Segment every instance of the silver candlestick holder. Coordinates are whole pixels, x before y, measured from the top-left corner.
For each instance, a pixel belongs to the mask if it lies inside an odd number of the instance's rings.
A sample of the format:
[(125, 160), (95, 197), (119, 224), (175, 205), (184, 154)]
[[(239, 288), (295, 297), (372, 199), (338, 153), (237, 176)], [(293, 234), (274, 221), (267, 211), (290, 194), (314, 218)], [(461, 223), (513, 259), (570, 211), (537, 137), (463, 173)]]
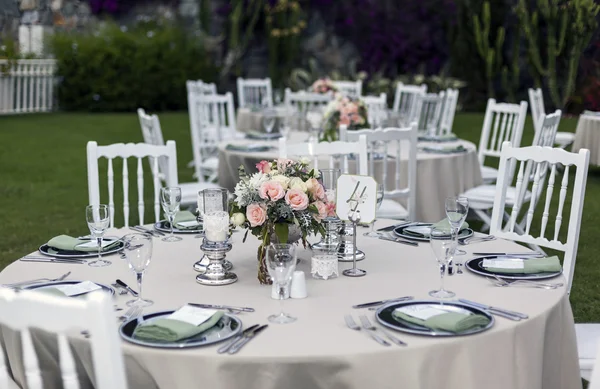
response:
[[(347, 269), (343, 271), (343, 275), (350, 277), (359, 277), (364, 276), (368, 273), (364, 270), (356, 268), (357, 256), (356, 249), (353, 252), (353, 266), (351, 269)], [(349, 212), (349, 219), (352, 223), (353, 235), (353, 247), (356, 248), (356, 232), (356, 228), (361, 219), (360, 211), (355, 208)], [(364, 259), (364, 252), (363, 257)]]
[[(210, 262), (208, 257), (204, 253), (202, 258), (198, 261), (193, 264), (193, 268), (196, 272), (203, 273), (206, 271), (208, 266)], [(229, 271), (233, 269), (233, 264), (229, 260), (225, 259), (223, 262), (223, 267), (225, 271)], [(200, 212), (196, 217), (199, 225), (203, 223), (203, 218)], [(202, 238), (205, 236), (203, 231), (194, 237), (197, 238)]]
[(343, 262), (362, 261), (365, 257), (365, 253), (356, 247), (356, 230), (355, 225), (351, 222), (342, 222), (339, 231), (339, 238), (340, 243), (338, 247), (337, 253), (338, 257), (338, 261)]
[(224, 265), (226, 253), (230, 251), (233, 245), (228, 240), (221, 242), (212, 242), (204, 238), (201, 248), (209, 262), (203, 273), (196, 276), (197, 283), (214, 286), (227, 285), (235, 282), (239, 279), (236, 274), (226, 270)]

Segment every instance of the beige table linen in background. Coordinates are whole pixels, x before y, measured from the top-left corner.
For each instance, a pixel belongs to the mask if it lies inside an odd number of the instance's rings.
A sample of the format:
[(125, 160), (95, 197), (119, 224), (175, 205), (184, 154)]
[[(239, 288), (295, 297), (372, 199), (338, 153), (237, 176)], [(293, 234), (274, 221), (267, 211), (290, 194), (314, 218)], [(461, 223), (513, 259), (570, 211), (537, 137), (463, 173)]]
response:
[[(515, 287), (500, 288), (465, 269), (465, 274), (446, 277), (446, 288), (455, 292), (458, 298), (465, 298), (529, 314), (529, 320), (516, 322), (497, 317), (493, 328), (477, 335), (441, 339), (394, 333), (409, 346), (382, 347), (364, 334), (345, 328), (344, 314), (367, 314), (375, 321), (373, 311), (351, 309), (354, 304), (409, 295), (429, 300), (428, 291), (439, 287), (439, 272), (430, 247), (425, 242), (415, 247), (364, 237), (359, 228), (358, 247), (366, 252), (366, 259), (357, 265), (369, 273), (361, 278), (343, 277), (326, 281), (310, 279), (310, 252), (300, 248), (298, 269), (306, 272), (308, 298), (284, 301), (285, 311), (297, 317), (297, 322), (286, 325), (272, 324), (236, 355), (220, 355), (216, 353), (217, 346), (184, 350), (165, 350), (142, 347), (123, 342), (129, 389), (188, 389), (192, 388), (237, 389), (389, 388), (450, 389), (581, 389), (572, 311), (565, 288), (554, 290)], [(258, 285), (256, 257), (258, 240), (251, 236), (242, 244), (243, 232), (235, 232), (232, 237), (233, 249), (228, 255), (239, 278), (238, 283), (219, 287), (203, 286), (196, 283), (192, 264), (201, 257), (200, 240), (186, 235), (181, 242), (169, 243), (154, 239), (153, 257), (144, 281), (144, 297), (154, 300), (155, 304), (145, 309), (145, 313), (175, 309), (188, 302), (223, 304), (254, 307), (257, 312), (238, 315), (245, 327), (258, 323), (266, 324), (268, 315), (278, 312), (279, 302), (270, 298), (271, 287)], [(0, 284), (41, 277), (54, 277), (71, 270), (70, 280), (90, 280), (110, 285), (118, 277), (135, 286), (135, 277), (118, 255), (112, 255), (112, 266), (100, 268), (78, 265), (15, 262), (0, 273)], [(35, 340), (47, 389), (59, 388), (56, 341), (50, 335), (36, 333)], [(78, 336), (73, 342), (83, 389), (90, 389), (91, 360), (86, 340)], [(18, 336), (4, 329), (0, 338), (9, 348), (10, 370), (19, 384), (23, 382)], [(510, 242), (499, 240), (462, 247), (469, 253), (476, 251), (523, 251), (522, 247)], [(117, 305), (122, 307), (131, 296), (115, 296)], [(110, 235), (130, 233), (125, 229), (108, 231)], [(376, 227), (389, 225), (390, 221), (380, 220)], [(340, 263), (340, 271), (352, 265)], [(562, 276), (551, 282), (566, 282)], [(470, 253), (460, 259), (471, 259)]]
[(576, 130), (575, 139), (572, 148), (572, 152), (578, 152), (580, 149), (585, 148), (590, 150), (590, 165), (600, 165), (600, 115), (584, 114), (580, 116)]
[[(444, 201), (446, 197), (455, 196), (482, 183), (482, 179), (475, 145), (470, 142), (461, 140), (457, 142), (440, 143), (420, 142), (419, 147), (427, 145), (444, 147), (462, 144), (469, 151), (460, 153), (446, 154), (429, 153), (418, 151), (417, 158), (416, 201), (416, 220), (426, 222), (436, 222), (445, 217)], [(232, 191), (239, 180), (239, 168), (242, 164), (250, 175), (256, 172), (256, 163), (260, 161), (278, 158), (278, 141), (236, 140), (223, 142), (219, 146), (219, 159), (218, 182), (220, 186)], [(227, 150), (227, 144), (234, 144), (238, 145), (249, 144), (269, 145), (273, 147), (269, 152), (250, 152)], [(406, 142), (402, 142), (406, 149), (401, 151), (401, 185), (405, 186), (408, 178), (406, 171), (407, 167), (408, 149)], [(388, 159), (388, 177), (387, 182), (388, 188), (394, 188), (395, 159)], [(297, 143), (305, 141), (308, 137), (308, 133), (296, 132), (291, 132), (289, 143)], [(382, 177), (383, 167), (383, 161), (375, 161), (375, 178)], [(389, 155), (396, 156), (395, 145), (389, 145), (388, 151)], [(350, 169), (355, 171), (355, 163), (350, 162)], [(321, 166), (328, 167), (328, 162), (324, 161)]]
[[(238, 108), (237, 113), (236, 124), (238, 132), (250, 132), (254, 131), (259, 132), (264, 132), (263, 121), (263, 115), (262, 110), (252, 110), (248, 108)], [(279, 124), (286, 114), (286, 106), (279, 106), (274, 108), (277, 116), (273, 131), (276, 132)], [(306, 121), (297, 117), (293, 124), (293, 128), (298, 128), (306, 132), (308, 131), (308, 125)]]

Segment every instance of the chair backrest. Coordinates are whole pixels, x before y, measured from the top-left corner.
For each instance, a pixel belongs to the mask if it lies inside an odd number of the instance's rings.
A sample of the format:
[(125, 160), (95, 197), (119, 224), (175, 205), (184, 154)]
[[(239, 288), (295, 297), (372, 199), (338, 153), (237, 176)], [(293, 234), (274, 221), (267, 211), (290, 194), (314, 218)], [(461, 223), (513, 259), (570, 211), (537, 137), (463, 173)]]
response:
[(587, 389), (600, 389), (600, 340), (595, 339), (596, 343), (596, 350), (597, 350), (593, 368), (590, 379)]
[[(59, 362), (64, 389), (79, 389), (79, 384), (74, 357), (71, 351), (67, 335), (69, 331), (75, 329), (88, 331), (90, 335), (91, 356), (94, 368), (95, 389), (127, 389), (127, 384), (121, 347), (117, 326), (114, 319), (113, 304), (111, 297), (101, 292), (95, 292), (83, 299), (59, 297), (32, 291), (24, 291), (16, 292), (7, 288), (0, 288), (0, 323), (13, 330), (20, 332), (25, 380), (25, 386), (30, 389), (42, 389), (43, 385), (40, 367), (30, 329), (34, 328), (57, 334)], [(0, 349), (0, 388), (10, 388), (7, 373), (7, 363), (4, 359), (5, 351)]]
[(272, 83), (270, 78), (260, 79), (249, 79), (237, 78), (238, 105), (240, 108), (255, 107), (273, 107), (272, 90)]
[(445, 92), (445, 97), (441, 115), (440, 118), (440, 122), (439, 126), (441, 135), (451, 134), (452, 130), (453, 124), (458, 102), (459, 92), (457, 89), (447, 89)]
[(110, 226), (115, 227), (115, 206), (114, 197), (115, 176), (113, 165), (113, 159), (122, 157), (123, 215), (125, 228), (129, 226), (130, 203), (129, 198), (129, 172), (127, 162), (128, 158), (132, 157), (137, 159), (136, 179), (138, 192), (137, 196), (138, 206), (139, 224), (144, 225), (144, 175), (142, 161), (143, 157), (153, 157), (154, 161), (151, 172), (153, 184), (155, 222), (159, 222), (160, 212), (160, 204), (159, 193), (161, 186), (158, 165), (158, 158), (164, 156), (168, 159), (168, 172), (166, 176), (166, 186), (178, 186), (176, 146), (175, 141), (169, 141), (163, 146), (151, 145), (143, 143), (135, 144), (131, 143), (125, 144), (121, 143), (104, 146), (98, 146), (96, 142), (90, 141), (87, 145), (87, 161), (89, 205), (100, 205), (100, 190), (98, 161), (102, 156), (108, 159), (107, 173), (108, 205), (110, 217)]
[(186, 80), (186, 85), (188, 96), (191, 94), (194, 95), (217, 94), (216, 83), (206, 83), (201, 80)]
[(324, 108), (333, 98), (333, 94), (330, 93), (326, 94), (322, 94), (302, 91), (296, 92), (292, 92), (290, 88), (286, 88), (284, 100), (286, 106), (288, 110), (292, 110), (301, 113), (305, 113), (314, 108)]
[[(159, 119), (156, 114), (148, 115), (143, 109), (139, 108), (137, 112), (142, 132), (144, 143), (162, 146), (165, 144)], [(160, 177), (164, 181), (169, 170), (167, 158), (161, 156), (158, 162)], [(154, 166), (154, 158), (149, 156), (149, 161), (151, 168)]]
[(439, 123), (445, 96), (445, 92), (442, 91), (438, 93), (428, 93), (421, 96), (420, 112), (418, 117), (419, 123), (418, 129), (427, 131), (432, 135), (439, 135)]
[(534, 125), (534, 130), (537, 131), (542, 122), (543, 118), (545, 114), (544, 100), (542, 90), (543, 89), (539, 88), (534, 89), (529, 87), (528, 92), (531, 112)]
[[(314, 168), (318, 169), (318, 159), (324, 157), (329, 157), (329, 168), (340, 168), (343, 173), (349, 173), (349, 157), (354, 154), (357, 158), (358, 175), (368, 175), (367, 139), (364, 135), (359, 137), (358, 142), (350, 142), (340, 141), (330, 142), (287, 144), (284, 138), (279, 138), (279, 158), (288, 158), (288, 156), (301, 157), (307, 157), (312, 159)], [(339, 166), (336, 166), (336, 162), (339, 162)]]
[(372, 127), (378, 127), (383, 121), (387, 116), (387, 97), (386, 93), (382, 93), (378, 96), (365, 96), (361, 98), (363, 101), (367, 110), (368, 120)]
[(423, 84), (419, 86), (415, 85), (405, 85), (401, 82), (398, 82), (396, 86), (394, 101), (393, 106), (393, 111), (399, 113), (406, 123), (411, 123), (416, 120), (418, 120), (418, 116), (421, 110), (420, 108), (421, 104), (421, 98), (427, 91), (427, 86)]
[[(366, 135), (369, 149), (369, 174), (384, 185), (384, 198), (407, 198), (407, 209), (409, 213), (409, 220), (414, 220), (416, 208), (416, 191), (417, 153), (418, 131), (415, 123), (413, 126), (402, 128), (391, 128), (372, 130), (368, 130), (348, 131), (346, 135), (349, 141), (357, 141), (361, 136)], [(408, 159), (404, 162), (407, 166), (406, 170), (407, 174), (406, 185), (402, 186), (401, 152), (403, 143), (408, 144)], [(382, 175), (376, 174), (375, 163), (382, 163)], [(391, 145), (395, 149), (392, 157), (388, 151)], [(394, 173), (389, 172), (389, 165), (394, 164)], [(390, 181), (387, 177), (393, 175), (393, 185), (388, 185)], [(382, 157), (377, 154), (376, 150), (381, 151)], [(378, 144), (382, 145), (382, 150), (376, 146)], [(380, 162), (374, 162), (377, 158)]]
[(338, 90), (342, 95), (349, 97), (357, 98), (362, 96), (362, 80), (358, 80), (356, 81), (332, 81), (333, 84)]
[(519, 104), (497, 103), (495, 99), (488, 99), (480, 141), (478, 153), (478, 159), (483, 166), (486, 156), (499, 157), (503, 142), (508, 141), (515, 147), (519, 147), (521, 140), (527, 112), (527, 102), (523, 101)]
[[(583, 148), (577, 153), (571, 153), (559, 148), (533, 146), (521, 148), (513, 148), (509, 142), (505, 142), (502, 147), (498, 180), (491, 221), (491, 228), (490, 233), (498, 237), (519, 242), (545, 247), (559, 251), (564, 252), (563, 273), (568, 282), (567, 291), (571, 289), (574, 268), (576, 259), (589, 159), (589, 150)], [(520, 209), (523, 203), (522, 198), (514, 202), (506, 228), (503, 229), (503, 222), (507, 189), (511, 183), (508, 166), (512, 160), (515, 164), (520, 163), (516, 186), (517, 193), (532, 182), (531, 192), (536, 193), (540, 184), (540, 172), (543, 163), (550, 164), (550, 169), (543, 211), (539, 225), (539, 232), (531, 230), (534, 216), (535, 200), (532, 196), (527, 212), (525, 229), (522, 235), (514, 231)], [(575, 178), (571, 193), (570, 215), (568, 219), (566, 240), (561, 240), (560, 235), (565, 204), (569, 187), (569, 172), (576, 168)], [(553, 229), (550, 239), (546, 237), (551, 205), (554, 199), (559, 204), (551, 206), (556, 212)], [(553, 196), (554, 188), (559, 165), (564, 166), (563, 178), (557, 177), (560, 181), (560, 189), (557, 196)], [(531, 175), (525, 174), (523, 166), (529, 161), (533, 161), (536, 165), (532, 180)]]

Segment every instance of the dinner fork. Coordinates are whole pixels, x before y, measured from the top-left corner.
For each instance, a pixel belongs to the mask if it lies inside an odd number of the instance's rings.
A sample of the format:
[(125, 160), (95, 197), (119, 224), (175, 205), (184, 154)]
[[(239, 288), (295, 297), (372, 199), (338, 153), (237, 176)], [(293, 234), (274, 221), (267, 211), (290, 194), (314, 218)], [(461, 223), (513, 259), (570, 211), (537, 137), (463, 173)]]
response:
[[(363, 328), (370, 331), (377, 332), (378, 328), (370, 322), (370, 321), (366, 315), (360, 315), (359, 318), (361, 322)], [(384, 334), (389, 340), (396, 344), (400, 346), (407, 346), (407, 344), (399, 339), (393, 336), (382, 329), (379, 331)]]
[(475, 243), (479, 243), (482, 242), (495, 240), (497, 238), (493, 235), (486, 235), (488, 236), (479, 237), (473, 236), (463, 239), (459, 239), (459, 244), (463, 245), (467, 245)]
[(498, 286), (503, 287), (511, 286), (517, 284), (521, 284), (526, 286), (530, 286), (545, 289), (556, 289), (563, 286), (563, 283), (558, 283), (554, 284), (550, 283), (543, 283), (535, 281), (529, 280), (508, 280), (501, 278), (496, 275), (493, 275), (494, 279), (488, 278), (491, 282)]
[[(358, 331), (361, 331), (361, 327), (357, 325), (351, 315), (345, 315), (345, 320), (346, 324), (350, 329)], [(380, 337), (372, 331), (365, 331), (371, 338), (380, 344), (384, 346), (391, 346), (391, 344), (385, 340)]]
[(118, 317), (118, 319), (122, 322), (124, 322), (137, 317), (139, 316), (143, 308), (139, 307), (130, 307), (124, 314)]
[(2, 285), (2, 286), (10, 288), (16, 288), (25, 285), (33, 284), (43, 282), (56, 282), (61, 281), (68, 277), (71, 273), (71, 271), (70, 271), (55, 279), (43, 278), (26, 281), (19, 282), (10, 284), (6, 284)]

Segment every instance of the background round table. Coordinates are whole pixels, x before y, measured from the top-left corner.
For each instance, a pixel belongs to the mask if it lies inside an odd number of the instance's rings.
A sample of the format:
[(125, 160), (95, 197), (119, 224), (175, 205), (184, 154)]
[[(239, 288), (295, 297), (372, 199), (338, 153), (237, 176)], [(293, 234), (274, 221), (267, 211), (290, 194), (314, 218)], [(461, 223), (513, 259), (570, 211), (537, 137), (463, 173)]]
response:
[[(366, 252), (366, 258), (358, 264), (369, 273), (361, 278), (343, 277), (326, 281), (310, 279), (310, 251), (299, 249), (300, 263), (297, 268), (307, 274), (308, 298), (284, 301), (285, 311), (299, 318), (295, 323), (284, 325), (272, 324), (236, 355), (218, 355), (215, 346), (183, 350), (163, 350), (122, 343), (130, 389), (186, 389), (198, 387), (237, 389), (378, 388), (405, 388), (572, 389), (581, 387), (572, 312), (565, 287), (554, 290), (514, 287), (495, 287), (487, 280), (468, 271), (446, 278), (446, 288), (455, 292), (458, 297), (529, 314), (529, 319), (517, 322), (498, 317), (490, 330), (476, 335), (441, 339), (394, 333), (409, 346), (383, 347), (364, 334), (346, 328), (343, 315), (367, 314), (375, 322), (373, 311), (351, 309), (354, 304), (410, 295), (418, 299), (428, 299), (428, 292), (439, 286), (439, 271), (429, 244), (423, 243), (416, 247), (365, 237), (359, 228), (358, 247)], [(145, 313), (175, 309), (189, 302), (255, 307), (256, 312), (238, 315), (245, 327), (267, 323), (267, 316), (279, 311), (279, 302), (270, 298), (271, 287), (258, 285), (256, 251), (259, 241), (251, 236), (242, 244), (243, 231), (232, 235), (233, 249), (228, 255), (239, 278), (237, 283), (221, 287), (202, 286), (196, 283), (192, 264), (201, 257), (200, 240), (184, 235), (182, 242), (168, 243), (154, 238), (153, 257), (144, 280), (144, 296), (156, 302)], [(112, 255), (112, 266), (100, 268), (79, 265), (15, 262), (0, 272), (0, 284), (42, 277), (54, 277), (71, 270), (70, 280), (89, 280), (109, 284), (120, 278), (130, 285), (135, 285), (135, 277), (118, 255)], [(33, 336), (47, 388), (60, 388), (56, 338), (38, 331)], [(86, 339), (78, 334), (71, 339), (82, 389), (91, 388), (89, 376), (92, 371), (89, 346)], [(24, 381), (18, 335), (3, 328), (0, 339), (8, 348), (9, 370), (20, 384)], [(498, 240), (461, 247), (469, 253), (476, 251), (520, 251), (524, 248), (511, 242)], [(117, 295), (114, 302), (121, 307), (132, 297)], [(109, 230), (110, 235), (127, 234), (129, 229)], [(381, 220), (376, 227), (388, 226), (391, 221)], [(562, 276), (551, 282), (566, 282)], [(340, 264), (341, 271), (351, 264)], [(460, 259), (471, 259), (470, 253)]]
[(600, 114), (593, 114), (584, 114), (579, 117), (574, 143), (572, 147), (572, 152), (577, 152), (583, 148), (589, 149), (590, 153), (590, 164), (595, 165), (600, 165)]
[[(444, 202), (446, 197), (455, 196), (482, 183), (482, 179), (475, 145), (467, 141), (461, 140), (457, 142), (437, 143), (419, 142), (419, 147), (427, 145), (440, 146), (450, 146), (460, 144), (467, 148), (466, 152), (447, 154), (440, 154), (418, 151), (417, 155), (416, 202), (416, 220), (427, 222), (436, 222), (445, 217)], [(236, 140), (219, 143), (219, 160), (218, 181), (220, 186), (232, 191), (239, 180), (239, 167), (243, 165), (249, 175), (257, 171), (255, 166), (259, 161), (278, 158), (278, 141)], [(228, 144), (242, 145), (247, 144), (257, 144), (271, 146), (271, 150), (264, 152), (256, 152), (236, 151), (227, 149)], [(395, 161), (388, 159), (388, 187), (392, 188), (394, 184)], [(308, 138), (308, 134), (304, 132), (291, 132), (289, 142), (294, 143), (303, 142)], [(402, 185), (406, 185), (407, 176), (406, 171), (407, 163), (401, 163), (401, 167), (404, 171), (401, 175)], [(375, 178), (380, 177), (383, 165), (376, 160), (375, 169)], [(401, 151), (401, 158), (404, 162), (408, 155), (408, 149)], [(391, 145), (388, 150), (389, 155), (395, 156), (395, 151)], [(350, 170), (355, 169), (355, 164), (350, 162)], [(407, 146), (405, 141), (402, 146)], [(325, 162), (322, 166), (328, 166)]]

